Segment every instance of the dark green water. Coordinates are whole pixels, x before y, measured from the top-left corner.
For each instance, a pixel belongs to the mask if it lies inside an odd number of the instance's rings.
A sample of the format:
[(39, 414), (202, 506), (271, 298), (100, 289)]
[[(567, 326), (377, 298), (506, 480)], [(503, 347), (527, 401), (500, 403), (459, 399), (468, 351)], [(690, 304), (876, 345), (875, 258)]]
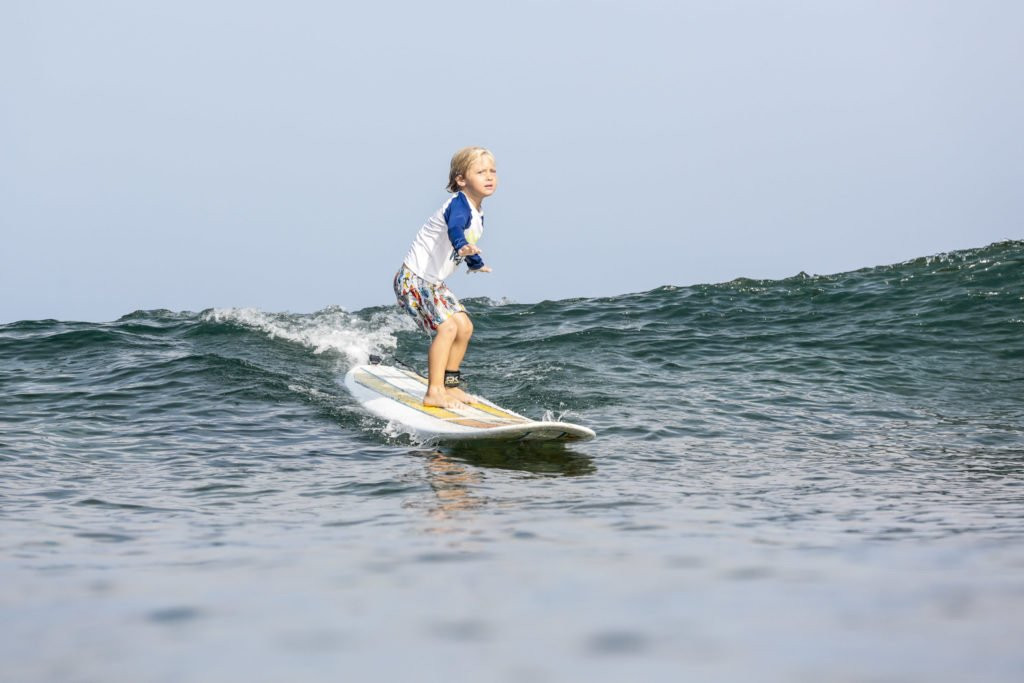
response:
[(16, 681), (397, 680), (771, 680), (786, 681), (1019, 680), (1024, 665), (1024, 244), (1018, 241), (832, 276), (663, 288), (644, 293), (524, 305), (468, 301), (477, 331), (464, 370), (473, 390), (533, 418), (549, 414), (593, 427), (599, 439), (569, 448), (432, 448), (361, 412), (338, 384), (342, 373), (372, 352), (423, 365), (426, 340), (392, 307), (299, 315), (246, 310), (142, 311), (107, 324), (33, 320), (0, 326), (0, 679)]

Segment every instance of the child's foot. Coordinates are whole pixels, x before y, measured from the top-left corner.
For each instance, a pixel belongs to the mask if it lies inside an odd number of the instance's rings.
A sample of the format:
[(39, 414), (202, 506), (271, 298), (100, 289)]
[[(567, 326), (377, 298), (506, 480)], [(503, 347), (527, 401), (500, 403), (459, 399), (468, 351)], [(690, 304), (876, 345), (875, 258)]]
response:
[(476, 401), (477, 398), (467, 393), (458, 387), (446, 387), (445, 392), (446, 390), (447, 395), (457, 400), (468, 404)]
[(423, 399), (424, 405), (449, 409), (455, 409), (466, 408), (465, 404), (450, 394), (450, 390), (441, 389), (435, 390), (428, 390)]

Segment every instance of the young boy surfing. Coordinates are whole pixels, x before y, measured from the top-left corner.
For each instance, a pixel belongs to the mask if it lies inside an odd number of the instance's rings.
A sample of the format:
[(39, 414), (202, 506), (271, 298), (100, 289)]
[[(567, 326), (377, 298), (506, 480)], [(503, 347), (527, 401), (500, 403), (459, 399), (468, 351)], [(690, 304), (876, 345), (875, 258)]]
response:
[(448, 191), (455, 194), (420, 228), (394, 280), (394, 288), (398, 305), (415, 318), (423, 331), (435, 334), (428, 351), (428, 388), (423, 400), (426, 405), (457, 409), (473, 399), (459, 387), (461, 364), (473, 331), (473, 325), (464, 306), (443, 282), (464, 260), (470, 272), (491, 272), (480, 255), (481, 251), (476, 245), (483, 232), (482, 200), (493, 194), (497, 187), (496, 163), (492, 154), (483, 147), (467, 147), (456, 152), (451, 161)]

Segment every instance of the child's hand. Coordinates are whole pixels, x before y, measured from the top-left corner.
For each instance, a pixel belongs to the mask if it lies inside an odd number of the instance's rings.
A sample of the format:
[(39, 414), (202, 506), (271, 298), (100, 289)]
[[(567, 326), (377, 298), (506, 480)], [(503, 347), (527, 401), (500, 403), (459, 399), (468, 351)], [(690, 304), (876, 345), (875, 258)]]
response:
[(476, 246), (472, 244), (467, 244), (458, 251), (459, 256), (465, 256), (474, 255), (482, 253), (480, 249)]

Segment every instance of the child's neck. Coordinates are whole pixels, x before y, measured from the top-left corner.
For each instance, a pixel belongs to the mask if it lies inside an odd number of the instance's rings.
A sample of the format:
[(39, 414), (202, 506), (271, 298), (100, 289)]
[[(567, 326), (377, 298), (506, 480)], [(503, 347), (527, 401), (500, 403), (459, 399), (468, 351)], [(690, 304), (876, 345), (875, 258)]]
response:
[(464, 189), (460, 190), (466, 197), (472, 205), (478, 212), (482, 212), (482, 207), (483, 197), (475, 197)]

